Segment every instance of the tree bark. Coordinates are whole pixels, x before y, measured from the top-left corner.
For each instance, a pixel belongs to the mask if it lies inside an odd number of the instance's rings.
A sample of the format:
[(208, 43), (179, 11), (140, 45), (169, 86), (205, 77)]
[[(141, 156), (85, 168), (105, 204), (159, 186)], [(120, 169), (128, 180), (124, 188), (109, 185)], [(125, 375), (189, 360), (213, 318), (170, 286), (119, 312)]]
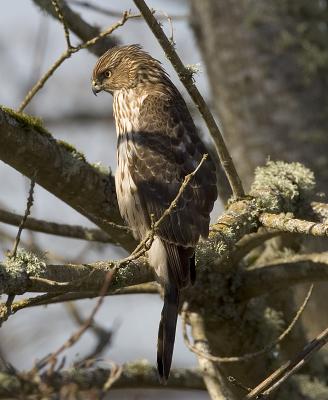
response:
[[(321, 1), (291, 0), (258, 1), (238, 0), (190, 0), (192, 24), (197, 43), (201, 50), (207, 70), (215, 110), (221, 121), (229, 150), (243, 181), (244, 187), (248, 190), (253, 178), (254, 169), (268, 158), (289, 161), (299, 161), (314, 170), (319, 190), (326, 191), (328, 180), (327, 90), (328, 82), (327, 29), (320, 29), (327, 22), (327, 9)], [(218, 354), (229, 347), (229, 337), (236, 337), (236, 332), (243, 338), (251, 332), (244, 323), (242, 331), (236, 323), (236, 331), (230, 330), (226, 333), (223, 326), (219, 329), (216, 323), (208, 324), (208, 336), (212, 347)], [(323, 327), (328, 321), (322, 314), (326, 301), (326, 286), (321, 286), (322, 297), (318, 295), (311, 313), (305, 321), (307, 326)], [(292, 290), (283, 295), (280, 291), (278, 297), (272, 297), (268, 304), (277, 306), (279, 298), (285, 312), (284, 320), (290, 319), (293, 307)], [(246, 368), (238, 370), (238, 366), (228, 366), (226, 371), (243, 380)], [(263, 364), (258, 363), (245, 377), (260, 375)], [(296, 349), (305, 338), (299, 330), (296, 341)], [(294, 351), (295, 347), (289, 342), (285, 349)], [(258, 332), (258, 341), (263, 336), (263, 332)], [(244, 349), (247, 344), (247, 339), (240, 347)], [(269, 251), (270, 256), (274, 259), (275, 253)]]

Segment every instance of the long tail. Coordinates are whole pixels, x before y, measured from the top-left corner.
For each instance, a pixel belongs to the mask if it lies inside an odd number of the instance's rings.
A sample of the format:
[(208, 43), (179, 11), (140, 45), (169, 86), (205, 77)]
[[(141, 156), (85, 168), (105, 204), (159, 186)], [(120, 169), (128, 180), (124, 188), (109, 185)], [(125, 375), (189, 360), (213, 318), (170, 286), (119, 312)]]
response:
[(164, 384), (168, 379), (171, 366), (174, 345), (179, 303), (179, 290), (172, 282), (164, 287), (164, 303), (161, 315), (158, 334), (157, 357), (157, 363), (160, 379)]

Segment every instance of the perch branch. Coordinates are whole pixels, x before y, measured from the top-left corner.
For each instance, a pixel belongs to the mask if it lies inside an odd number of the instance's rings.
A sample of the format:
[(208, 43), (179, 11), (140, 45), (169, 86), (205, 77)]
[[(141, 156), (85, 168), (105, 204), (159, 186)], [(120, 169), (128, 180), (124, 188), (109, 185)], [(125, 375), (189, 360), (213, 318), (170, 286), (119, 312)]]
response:
[[(27, 291), (34, 292), (45, 292), (57, 294), (71, 292), (99, 293), (107, 273), (115, 268), (116, 263), (111, 261), (107, 262), (98, 262), (91, 264), (71, 264), (57, 265), (33, 264), (33, 260), (30, 264), (24, 260), (20, 261), (19, 254), (14, 264), (9, 260), (7, 265), (6, 262), (0, 264), (0, 294), (21, 294)], [(119, 268), (116, 272), (110, 287), (110, 292), (126, 287), (143, 283), (154, 281), (153, 271), (148, 265), (145, 258), (141, 257), (139, 259), (124, 267)]]
[(1, 107), (0, 112), (0, 159), (29, 178), (33, 177), (34, 171), (38, 170), (36, 182), (92, 221), (107, 233), (111, 242), (122, 246), (128, 250), (132, 250), (136, 243), (130, 234), (120, 228), (123, 224), (117, 204), (114, 179), (111, 174), (89, 164), (81, 153), (67, 143), (55, 140), (48, 131), (41, 126), (39, 121), (28, 116), (16, 113), (12, 110)]

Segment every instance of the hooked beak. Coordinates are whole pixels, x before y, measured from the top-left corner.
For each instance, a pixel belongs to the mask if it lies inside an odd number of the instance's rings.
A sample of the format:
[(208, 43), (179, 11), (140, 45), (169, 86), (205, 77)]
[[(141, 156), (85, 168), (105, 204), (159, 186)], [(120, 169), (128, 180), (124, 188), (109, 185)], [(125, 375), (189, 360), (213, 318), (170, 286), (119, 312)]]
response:
[(101, 91), (102, 91), (102, 89), (101, 85), (97, 82), (96, 81), (92, 81), (92, 90), (95, 96)]

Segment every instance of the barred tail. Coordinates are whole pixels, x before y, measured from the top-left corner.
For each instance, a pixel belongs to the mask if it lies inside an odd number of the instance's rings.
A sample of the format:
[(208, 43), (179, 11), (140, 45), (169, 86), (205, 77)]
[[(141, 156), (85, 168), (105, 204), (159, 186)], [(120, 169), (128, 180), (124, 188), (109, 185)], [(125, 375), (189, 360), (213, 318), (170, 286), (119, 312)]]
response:
[(179, 289), (173, 284), (169, 284), (163, 289), (165, 290), (164, 297), (164, 303), (161, 315), (158, 334), (157, 357), (157, 363), (160, 379), (164, 384), (168, 379), (170, 371), (173, 353), (177, 320), (178, 316), (179, 298)]

